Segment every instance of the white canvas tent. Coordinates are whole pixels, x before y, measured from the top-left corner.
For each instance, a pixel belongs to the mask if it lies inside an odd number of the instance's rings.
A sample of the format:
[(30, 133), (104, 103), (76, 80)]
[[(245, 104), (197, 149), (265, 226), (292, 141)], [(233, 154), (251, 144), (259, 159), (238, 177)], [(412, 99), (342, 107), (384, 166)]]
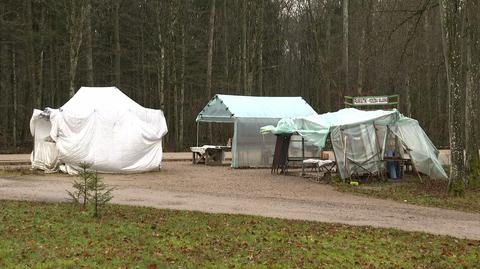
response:
[(198, 115), (196, 119), (197, 123), (202, 122), (230, 123), (234, 124), (234, 133), (232, 143), (232, 167), (236, 168), (241, 167), (268, 167), (272, 165), (273, 151), (275, 143), (274, 137), (262, 136), (258, 132), (261, 126), (269, 124), (276, 124), (281, 118), (306, 116), (316, 114), (315, 110), (301, 97), (268, 97), (248, 96), (222, 95), (218, 94), (212, 98), (202, 111)]
[(401, 146), (408, 154), (418, 171), (434, 178), (446, 179), (447, 176), (438, 158), (438, 151), (416, 120), (403, 116), (396, 110), (388, 110), (364, 111), (351, 108), (347, 108), (336, 112), (306, 117), (286, 118), (280, 120), (276, 126), (265, 126), (260, 129), (262, 133), (286, 134), (291, 133), (297, 133), (318, 147), (323, 148), (329, 134), (332, 143), (339, 173), (342, 178), (346, 178), (354, 174), (360, 174), (366, 171), (377, 172), (384, 168), (384, 158), (388, 144), (389, 138), (396, 137), (401, 142)]
[(30, 123), (31, 132), (34, 138), (34, 147), (31, 158), (33, 168), (49, 171), (57, 171), (59, 168), (69, 173), (75, 173), (79, 163), (83, 162), (90, 163), (94, 169), (100, 172), (136, 172), (154, 170), (160, 167), (162, 159), (162, 138), (167, 132), (167, 125), (162, 111), (142, 107), (115, 87), (82, 87), (68, 102), (58, 109), (34, 110)]

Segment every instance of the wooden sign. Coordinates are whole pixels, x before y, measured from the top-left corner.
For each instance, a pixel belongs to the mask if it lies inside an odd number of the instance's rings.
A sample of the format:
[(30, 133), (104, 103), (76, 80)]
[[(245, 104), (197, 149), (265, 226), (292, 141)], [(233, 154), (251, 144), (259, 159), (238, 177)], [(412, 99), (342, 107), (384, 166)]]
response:
[(346, 108), (351, 107), (367, 109), (370, 107), (372, 108), (376, 108), (380, 107), (393, 109), (392, 108), (399, 109), (400, 105), (400, 95), (385, 95), (383, 96), (344, 96), (344, 103)]
[(353, 100), (353, 104), (356, 105), (372, 105), (389, 104), (389, 98), (386, 96), (365, 96), (363, 97), (354, 97)]

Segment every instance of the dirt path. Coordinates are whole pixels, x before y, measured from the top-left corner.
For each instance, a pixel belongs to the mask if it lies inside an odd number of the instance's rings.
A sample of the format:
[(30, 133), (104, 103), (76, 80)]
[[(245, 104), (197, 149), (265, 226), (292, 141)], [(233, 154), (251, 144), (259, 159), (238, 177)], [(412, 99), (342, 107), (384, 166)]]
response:
[[(114, 203), (186, 210), (197, 210), (207, 212), (244, 214), (339, 223), (355, 225), (369, 225), (377, 227), (391, 227), (409, 231), (419, 231), (480, 240), (480, 215), (449, 210), (416, 206), (397, 202), (365, 197), (335, 191), (332, 187), (312, 182), (301, 177), (270, 175), (270, 171), (265, 169), (233, 170), (228, 167), (216, 167), (194, 166), (187, 162), (172, 162), (164, 164), (164, 168), (161, 172), (129, 175), (104, 175), (105, 182), (116, 187)], [(67, 197), (65, 190), (70, 188), (73, 177), (55, 174), (56, 175), (32, 175), (5, 177), (0, 177), (0, 199), (12, 199), (54, 201), (64, 201)]]

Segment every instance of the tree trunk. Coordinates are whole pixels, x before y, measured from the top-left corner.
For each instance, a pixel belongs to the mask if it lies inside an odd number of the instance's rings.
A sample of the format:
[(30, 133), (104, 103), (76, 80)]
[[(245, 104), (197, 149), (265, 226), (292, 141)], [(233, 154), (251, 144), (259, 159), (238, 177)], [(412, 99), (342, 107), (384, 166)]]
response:
[(178, 17), (176, 1), (171, 1), (171, 13), (172, 17), (170, 26), (171, 46), (171, 65), (172, 67), (171, 80), (170, 80), (173, 85), (173, 97), (174, 103), (173, 107), (174, 113), (174, 133), (175, 149), (178, 150), (179, 148), (179, 105), (178, 84), (177, 75), (176, 46), (177, 46), (176, 37), (177, 15)]
[[(215, 0), (211, 0), (211, 4), (209, 20), (209, 29), (208, 44), (207, 67), (207, 80), (206, 78), (207, 86), (207, 98), (210, 99), (212, 98), (212, 74), (213, 52), (214, 39), (215, 21)], [(211, 144), (213, 141), (213, 133), (212, 124), (209, 123), (208, 128), (208, 134)]]
[(413, 102), (411, 94), (411, 87), (410, 74), (408, 70), (406, 70), (405, 79), (405, 97), (406, 103), (405, 101), (406, 107), (406, 114), (409, 118), (410, 117), (412, 116), (411, 107), (412, 102)]
[(223, 24), (224, 38), (224, 54), (225, 60), (224, 64), (225, 82), (225, 89), (228, 94), (230, 90), (229, 87), (229, 53), (228, 32), (228, 18), (227, 13), (228, 9), (227, 8), (227, 4), (229, 0), (224, 0), (223, 15), (224, 20)]
[(212, 97), (212, 74), (213, 52), (214, 37), (215, 19), (215, 0), (211, 0), (211, 6), (209, 20), (209, 28), (208, 45), (207, 66), (207, 99), (211, 99)]
[(325, 48), (326, 46), (325, 53), (326, 78), (325, 93), (325, 103), (324, 101), (325, 108), (324, 108), (327, 112), (332, 110), (331, 99), (331, 85), (332, 75), (331, 54), (331, 12), (332, 12), (331, 5), (331, 0), (327, 0), (325, 6), (326, 21), (325, 38), (325, 43), (326, 41)]
[(242, 47), (242, 62), (243, 84), (243, 89), (244, 95), (251, 95), (251, 94), (248, 87), (248, 83), (247, 62), (247, 18), (246, 20), (247, 14), (247, 0), (243, 0), (242, 3), (242, 37), (241, 41)]
[[(431, 31), (428, 11), (424, 15), (424, 22), (423, 26), (424, 30), (424, 35), (423, 39), (424, 47), (424, 52), (425, 58), (424, 56), (425, 75), (424, 79), (425, 83), (425, 88), (424, 92), (430, 96), (432, 96), (432, 76), (431, 51), (431, 39), (429, 35)], [(422, 118), (424, 118), (428, 124), (426, 126), (428, 127), (427, 131), (434, 130), (433, 117), (427, 116), (432, 114), (433, 106), (432, 97), (428, 98), (422, 98), (425, 105), (421, 107), (423, 112)]]
[(85, 46), (86, 68), (87, 82), (88, 86), (94, 86), (94, 74), (93, 63), (92, 40), (92, 31), (91, 27), (92, 17), (92, 5), (91, 0), (87, 0), (86, 3), (86, 12), (85, 35)]
[(39, 60), (37, 76), (38, 80), (38, 87), (36, 93), (36, 98), (35, 106), (39, 108), (42, 108), (43, 91), (44, 85), (43, 72), (44, 74), (44, 56), (45, 38), (44, 36), (46, 31), (45, 16), (45, 8), (43, 4), (41, 7), (40, 27), (41, 31), (40, 42), (40, 47)]
[[(141, 27), (140, 32), (141, 32), (140, 45), (140, 57), (141, 71), (142, 89), (142, 93), (143, 105), (146, 106), (149, 101), (147, 90), (148, 88), (146, 82), (146, 75), (145, 52), (144, 27)], [(146, 16), (145, 12), (143, 12), (144, 8), (142, 8), (143, 15), (141, 16)]]
[(185, 37), (185, 16), (181, 16), (183, 17), (181, 33), (181, 44), (182, 49), (181, 60), (181, 72), (180, 77), (181, 75), (180, 95), (179, 128), (179, 146), (180, 150), (184, 150), (184, 112), (185, 90), (185, 62), (186, 58)]
[(263, 44), (264, 18), (264, 1), (260, 1), (259, 20), (259, 24), (258, 51), (258, 89), (259, 89), (258, 93), (261, 97), (262, 96), (264, 95), (263, 88)]
[(158, 5), (155, 10), (156, 14), (156, 19), (158, 46), (158, 51), (159, 55), (157, 63), (157, 88), (159, 99), (159, 108), (165, 111), (164, 102), (164, 87), (165, 65), (165, 50), (164, 43), (162, 37), (162, 24), (160, 11), (161, 11), (160, 1), (158, 1)]
[(13, 103), (13, 115), (12, 119), (13, 121), (12, 132), (13, 146), (15, 153), (17, 150), (17, 99), (17, 85), (16, 64), (16, 52), (15, 48), (13, 48), (12, 57), (12, 83)]
[(344, 68), (345, 78), (344, 76), (345, 82), (345, 86), (344, 95), (350, 94), (349, 93), (349, 14), (348, 3), (349, 5), (349, 0), (343, 0), (343, 52)]
[(68, 26), (70, 39), (69, 50), (69, 96), (72, 97), (75, 93), (75, 80), (78, 61), (79, 57), (80, 49), (82, 43), (84, 27), (85, 13), (85, 7), (82, 5), (78, 6), (75, 0), (72, 0), (71, 2)]
[(480, 46), (479, 42), (480, 36), (478, 13), (480, 10), (480, 4), (476, 1), (470, 0), (467, 5), (467, 57), (466, 92), (466, 112), (465, 119), (466, 141), (466, 170), (468, 174), (474, 177), (480, 177), (480, 160), (479, 151), (480, 147), (479, 143), (480, 137), (478, 126), (480, 123), (480, 109), (478, 108), (480, 85)]
[(364, 25), (361, 35), (360, 45), (358, 61), (358, 68), (357, 89), (357, 95), (361, 96), (363, 94), (365, 75), (365, 64), (366, 52), (365, 54), (366, 47), (365, 49), (366, 43), (366, 31), (365, 27), (368, 27)]
[[(7, 135), (7, 126), (10, 126), (11, 115), (9, 107), (11, 103), (11, 96), (10, 92), (11, 86), (11, 62), (11, 57), (8, 46), (4, 43), (0, 44), (0, 94), (3, 98), (0, 99), (0, 115), (5, 115), (2, 117), (0, 117), (0, 134), (2, 129), (6, 131), (1, 134)], [(2, 11), (0, 8), (0, 12)]]
[(439, 0), (441, 16), (442, 34), (443, 49), (444, 53), (444, 58), (446, 69), (449, 94), (449, 121), (450, 141), (451, 159), (450, 184), (454, 181), (465, 180), (464, 150), (465, 148), (465, 91), (460, 85), (462, 85), (461, 58), (461, 46), (460, 42), (461, 38), (461, 13), (464, 8), (463, 1), (459, 0)]
[(35, 42), (33, 37), (34, 33), (33, 24), (33, 16), (32, 9), (33, 1), (29, 0), (27, 3), (26, 22), (26, 26), (27, 38), (26, 42), (27, 52), (26, 56), (28, 63), (27, 68), (29, 76), (29, 90), (32, 95), (33, 99), (33, 104), (36, 108), (40, 106), (39, 98), (39, 94), (36, 88), (37, 84), (36, 79), (36, 57), (34, 47), (34, 42)]
[(114, 68), (115, 82), (116, 86), (120, 87), (121, 79), (121, 53), (120, 40), (119, 17), (120, 1), (118, 0), (114, 0), (114, 8), (113, 6), (114, 12), (114, 16), (113, 20), (114, 24), (114, 56)]

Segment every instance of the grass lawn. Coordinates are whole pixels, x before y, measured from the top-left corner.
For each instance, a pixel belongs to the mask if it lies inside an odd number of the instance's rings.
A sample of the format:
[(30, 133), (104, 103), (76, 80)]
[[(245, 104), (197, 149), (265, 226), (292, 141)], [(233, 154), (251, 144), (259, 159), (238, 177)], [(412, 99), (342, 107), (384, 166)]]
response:
[(112, 205), (107, 206), (102, 218), (94, 219), (70, 204), (0, 201), (0, 268), (90, 268), (94, 267), (137, 268), (192, 267), (231, 267), (290, 268), (295, 267), (330, 268), (478, 268), (480, 259), (480, 241), (460, 240), (449, 237), (399, 231), (394, 229), (379, 229), (368, 227), (359, 227), (238, 215), (214, 214)]
[(384, 199), (388, 199), (420, 205), (452, 209), (476, 213), (480, 213), (480, 184), (476, 182), (466, 189), (464, 197), (456, 197), (447, 193), (447, 188), (448, 182), (441, 180), (433, 180), (424, 177), (421, 183), (417, 177), (408, 176), (401, 180), (385, 182), (362, 183), (358, 186), (351, 186), (350, 184), (334, 183), (338, 190), (346, 192), (351, 192), (359, 194), (371, 196)]

